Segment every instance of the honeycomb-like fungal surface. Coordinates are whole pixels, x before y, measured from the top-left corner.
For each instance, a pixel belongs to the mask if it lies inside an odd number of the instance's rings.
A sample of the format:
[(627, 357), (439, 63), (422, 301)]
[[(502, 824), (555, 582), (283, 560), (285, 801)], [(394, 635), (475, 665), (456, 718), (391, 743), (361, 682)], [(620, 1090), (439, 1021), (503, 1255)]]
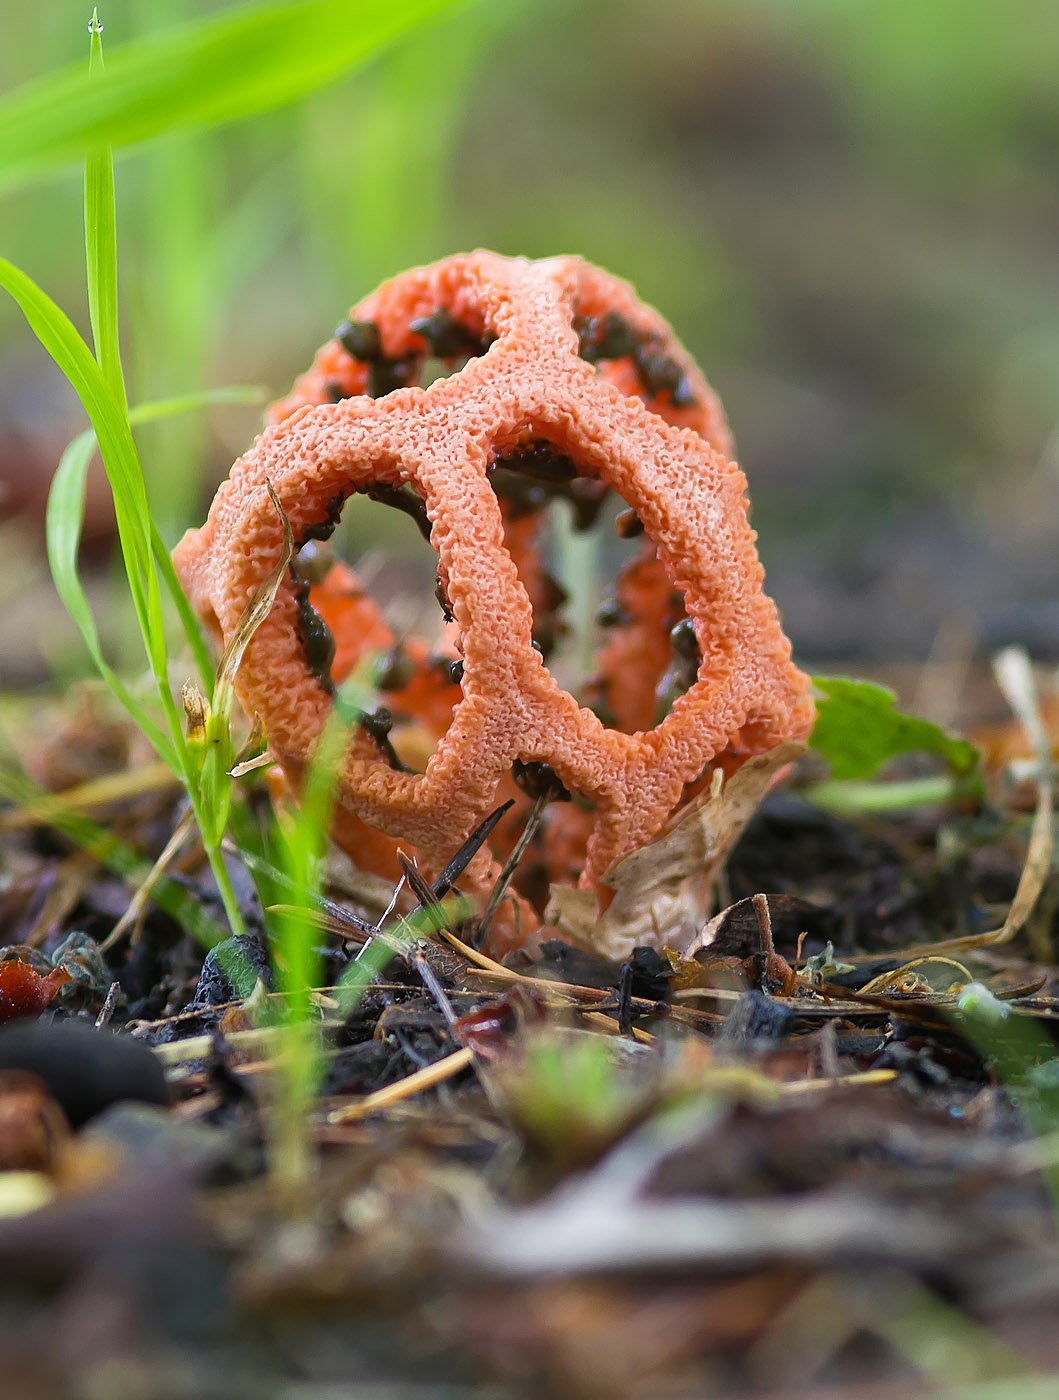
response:
[[(366, 726), (353, 727), (339, 783), (340, 804), (357, 823), (338, 821), (337, 837), (365, 822), (415, 848), (428, 868), (441, 865), (488, 811), (514, 763), (544, 763), (593, 810), (582, 883), (596, 886), (611, 863), (652, 839), (717, 756), (746, 756), (807, 735), (813, 715), (807, 679), (795, 666), (774, 605), (764, 592), (741, 470), (727, 457), (731, 439), (718, 401), (665, 322), (622, 282), (572, 256), (531, 262), (478, 251), (401, 274), (366, 298), (271, 415), (272, 421), (219, 489), (204, 527), (187, 534), (173, 555), (181, 581), (202, 618), (226, 641), (283, 549), (283, 531), (265, 484), (271, 481), (300, 543), (328, 524), (351, 493), (411, 488), (425, 504), (443, 599), (451, 612), (463, 678), (446, 689), (452, 716), (422, 772), (400, 771)], [(622, 495), (646, 532), (644, 557), (635, 562), (637, 594), (681, 597), (692, 626), (697, 668), (660, 723), (631, 732), (609, 727), (556, 682), (533, 638), (534, 610), (542, 595), (540, 560), (491, 482), (493, 467), (541, 444), (572, 465), (581, 483), (599, 482)], [(235, 682), (244, 709), (262, 719), (273, 756), (296, 785), (333, 705), (328, 680), (311, 667), (299, 621), (298, 584), (281, 585), (274, 607), (251, 641)], [(457, 369), (423, 388), (412, 382), (430, 352)], [(618, 657), (634, 672), (638, 642), (613, 642), (610, 686)], [(643, 719), (643, 703), (625, 709)]]

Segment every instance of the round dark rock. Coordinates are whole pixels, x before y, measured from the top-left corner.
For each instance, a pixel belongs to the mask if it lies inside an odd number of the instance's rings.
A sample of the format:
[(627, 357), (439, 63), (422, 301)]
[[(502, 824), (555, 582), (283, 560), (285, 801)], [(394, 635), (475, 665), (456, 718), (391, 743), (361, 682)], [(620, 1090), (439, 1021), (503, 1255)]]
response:
[(162, 1065), (147, 1046), (129, 1036), (121, 1036), (74, 1021), (34, 1022), (22, 1021), (0, 1027), (0, 1070), (23, 1070), (40, 1078), (76, 1128), (82, 1125), (115, 1103), (128, 1100), (167, 1105), (169, 1096)]

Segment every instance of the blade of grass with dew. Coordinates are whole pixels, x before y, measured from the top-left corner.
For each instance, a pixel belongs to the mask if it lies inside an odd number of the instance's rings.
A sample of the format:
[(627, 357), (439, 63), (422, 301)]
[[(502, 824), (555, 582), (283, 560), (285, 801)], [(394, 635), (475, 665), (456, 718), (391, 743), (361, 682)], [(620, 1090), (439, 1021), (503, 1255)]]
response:
[(179, 771), (180, 765), (172, 742), (121, 678), (106, 661), (92, 611), (79, 576), (77, 560), (84, 518), (87, 472), (96, 447), (95, 435), (90, 428), (73, 440), (63, 453), (49, 491), (46, 510), (46, 547), (53, 580), (60, 598), (79, 631), (93, 664), (111, 692), (123, 706), (159, 756), (173, 771)]
[[(95, 358), (111, 394), (117, 415), (124, 419), (124, 426), (131, 438), (127, 396), (120, 353), (117, 268), (117, 224), (112, 149), (104, 140), (87, 152), (84, 169), (84, 209), (86, 278)], [(90, 42), (88, 76), (95, 92), (106, 93), (109, 87), (103, 73), (102, 25), (95, 7), (89, 25)], [(147, 601), (150, 609), (152, 591), (157, 593), (157, 579), (150, 561), (150, 515), (141, 465), (137, 455), (133, 464), (141, 484), (140, 500), (136, 502), (135, 517), (148, 549), (147, 576)], [(158, 645), (164, 658), (164, 635), (145, 638), (149, 649)], [(159, 601), (157, 618), (150, 619), (152, 632), (160, 632), (161, 610)], [(152, 665), (160, 689), (165, 689), (157, 665)], [(173, 732), (175, 749), (180, 750), (180, 736)], [(175, 729), (172, 715), (168, 716), (171, 730)]]
[[(133, 439), (120, 356), (110, 365), (103, 363), (102, 346), (118, 346), (117, 255), (112, 152), (109, 144), (103, 144), (93, 158), (101, 167), (94, 188), (97, 199), (107, 205), (86, 229), (89, 288), (95, 278), (114, 276), (110, 290), (96, 289), (100, 323), (95, 329), (101, 369), (120, 382), (120, 396), (113, 399), (132, 449), (130, 464), (138, 486), (139, 523), (148, 541), (147, 595), (148, 615), (139, 622), (174, 747), (208, 860), (234, 936), (246, 934), (242, 911), (220, 848), (230, 812), (232, 795), (231, 781), (216, 772), (220, 763), (226, 770), (232, 745), (227, 714), (222, 728), (215, 726), (203, 763), (187, 741), (178, 709), (169, 684), (166, 641), (160, 596), (159, 575), (167, 582), (201, 668), (205, 649), (200, 636), (196, 645), (197, 624), (190, 618), (157, 524), (150, 511), (142, 465)], [(93, 27), (93, 48), (102, 49), (98, 20)], [(109, 90), (98, 63), (97, 90)], [(85, 167), (87, 193), (92, 166)], [(104, 316), (112, 317), (113, 325), (101, 324)]]
[[(244, 933), (242, 913), (221, 852), (212, 811), (206, 811), (168, 676), (168, 658), (158, 570), (154, 558), (159, 536), (149, 508), (142, 468), (132, 432), (118, 347), (116, 220), (111, 151), (102, 143), (93, 153), (85, 174), (86, 260), (98, 358), (94, 356), (65, 314), (32, 280), (6, 260), (0, 260), (0, 281), (15, 299), (34, 332), (72, 384), (90, 418), (111, 487), (126, 577), (145, 651), (167, 723), (174, 769), (186, 786), (212, 870), (233, 932)], [(91, 28), (91, 49), (96, 59), (90, 75), (97, 91), (109, 89), (100, 64), (101, 31), (95, 14)]]
[[(84, 217), (89, 313), (97, 359), (116, 402), (126, 408), (127, 400), (121, 364), (118, 313), (116, 211), (113, 167), (109, 145), (103, 144), (86, 154), (84, 180)], [(89, 24), (90, 41), (89, 78), (98, 88), (103, 66), (102, 31), (98, 9), (94, 7)]]
[(249, 117), (288, 104), (368, 61), (383, 48), (464, 0), (303, 0), (295, 3), (241, 6), (120, 45), (108, 59), (108, 82), (99, 85), (79, 64), (28, 84), (0, 102), (0, 192), (68, 165), (105, 145), (115, 148), (137, 144), (169, 131), (204, 129)]

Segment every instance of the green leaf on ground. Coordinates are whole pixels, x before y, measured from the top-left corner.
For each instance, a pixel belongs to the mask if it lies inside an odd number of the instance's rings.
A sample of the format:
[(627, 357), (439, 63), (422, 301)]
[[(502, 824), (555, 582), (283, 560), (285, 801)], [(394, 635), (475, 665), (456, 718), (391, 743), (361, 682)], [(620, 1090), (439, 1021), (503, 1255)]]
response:
[(817, 695), (817, 718), (809, 746), (829, 762), (834, 781), (871, 779), (892, 757), (911, 752), (928, 752), (942, 759), (956, 778), (969, 777), (978, 766), (980, 755), (975, 745), (930, 721), (905, 713), (896, 707), (896, 695), (888, 688), (866, 681), (841, 677), (813, 676), (813, 682)]

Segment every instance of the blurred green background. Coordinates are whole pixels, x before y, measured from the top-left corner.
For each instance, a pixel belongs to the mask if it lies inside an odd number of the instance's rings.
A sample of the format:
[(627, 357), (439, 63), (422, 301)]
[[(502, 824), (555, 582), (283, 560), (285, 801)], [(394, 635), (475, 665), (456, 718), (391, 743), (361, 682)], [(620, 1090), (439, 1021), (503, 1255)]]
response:
[[(654, 0), (477, 0), (361, 71), (293, 106), (207, 134), (170, 136), (121, 157), (117, 167), (124, 348), (133, 399), (222, 384), (259, 383), (282, 393), (353, 302), (389, 273), (472, 245), (534, 255), (575, 251), (630, 279), (674, 324), (724, 398), (749, 480), (770, 584), (803, 661), (876, 662), (1022, 640), (1045, 659), (1059, 656), (1059, 270), (1059, 15), (1052, 0), (884, 0)], [(48, 479), (64, 443), (84, 425), (77, 404), (11, 304), (0, 301), (0, 604), (7, 618), (0, 665), (4, 685), (32, 683), (81, 654), (51, 598), (39, 540)], [(169, 421), (141, 438), (154, 501), (170, 539), (201, 518), (217, 482), (257, 429), (254, 409)], [(86, 326), (79, 169), (0, 199), (0, 248)], [(4, 92), (86, 54), (86, 6), (55, 2), (5, 11), (0, 79)], [(223, 7), (175, 0), (107, 0), (101, 8), (107, 46)], [(109, 511), (100, 479), (89, 516), (89, 546), (105, 561)]]

